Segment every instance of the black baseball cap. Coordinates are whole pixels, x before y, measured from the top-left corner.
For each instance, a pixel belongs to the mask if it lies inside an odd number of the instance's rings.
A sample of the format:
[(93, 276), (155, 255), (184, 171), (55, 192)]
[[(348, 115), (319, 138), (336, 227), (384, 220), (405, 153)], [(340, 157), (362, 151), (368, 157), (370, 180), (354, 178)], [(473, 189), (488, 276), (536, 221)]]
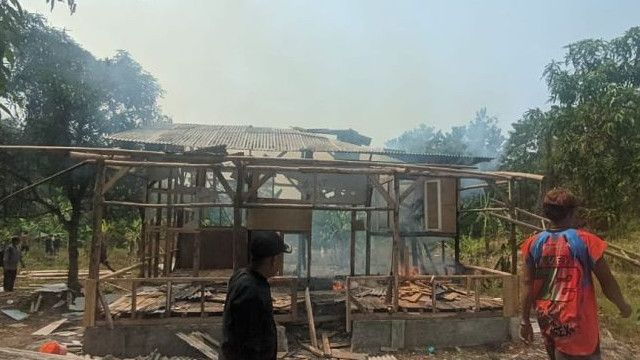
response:
[(274, 231), (251, 231), (251, 244), (250, 251), (252, 259), (257, 259), (269, 257), (281, 254), (282, 253), (291, 253), (291, 249), (284, 241), (283, 237), (278, 233)]

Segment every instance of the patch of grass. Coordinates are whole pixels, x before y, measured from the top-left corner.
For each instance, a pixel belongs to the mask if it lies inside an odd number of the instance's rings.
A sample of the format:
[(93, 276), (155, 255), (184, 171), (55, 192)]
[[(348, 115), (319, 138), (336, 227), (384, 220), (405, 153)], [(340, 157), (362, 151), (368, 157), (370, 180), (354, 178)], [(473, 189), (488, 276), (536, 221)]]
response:
[[(50, 256), (46, 255), (44, 249), (37, 247), (32, 247), (29, 252), (25, 254), (24, 260), (27, 267), (26, 270), (66, 270), (68, 267), (68, 253), (66, 248), (61, 248), (57, 256)], [(110, 248), (108, 252), (108, 258), (111, 265), (115, 269), (123, 268), (135, 264), (136, 260), (135, 254), (129, 255), (128, 250), (119, 248)], [(88, 249), (80, 248), (78, 257), (79, 269), (88, 269), (89, 263)]]

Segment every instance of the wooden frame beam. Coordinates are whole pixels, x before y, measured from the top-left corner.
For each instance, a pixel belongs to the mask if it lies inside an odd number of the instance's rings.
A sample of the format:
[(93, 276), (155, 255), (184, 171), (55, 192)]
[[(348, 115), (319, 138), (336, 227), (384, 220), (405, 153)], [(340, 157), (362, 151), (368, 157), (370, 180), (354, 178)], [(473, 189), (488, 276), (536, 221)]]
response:
[(117, 172), (110, 177), (105, 184), (103, 190), (103, 195), (107, 193), (113, 186), (115, 186), (116, 182), (123, 177), (128, 174), (128, 172), (133, 168), (129, 167), (123, 167), (119, 169), (118, 168)]
[(216, 177), (223, 187), (228, 196), (230, 197), (232, 201), (235, 201), (235, 197), (237, 196), (237, 193), (233, 191), (229, 183), (222, 173), (220, 169), (214, 168), (213, 171)]

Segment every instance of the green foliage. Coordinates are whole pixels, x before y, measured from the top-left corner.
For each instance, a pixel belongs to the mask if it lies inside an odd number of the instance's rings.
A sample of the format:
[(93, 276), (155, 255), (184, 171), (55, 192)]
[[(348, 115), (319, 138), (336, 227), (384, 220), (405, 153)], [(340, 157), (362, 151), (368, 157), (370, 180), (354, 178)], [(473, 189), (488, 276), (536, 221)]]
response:
[[(7, 81), (10, 76), (12, 66), (15, 60), (14, 49), (16, 43), (22, 26), (23, 18), (23, 11), (18, 0), (0, 0), (0, 97), (5, 93)], [(3, 112), (10, 112), (0, 101), (0, 116)]]
[(638, 212), (640, 196), (636, 186), (640, 181), (640, 95), (640, 27), (630, 28), (623, 36), (608, 41), (600, 40), (585, 40), (569, 45), (563, 62), (554, 61), (547, 66), (544, 72), (554, 106), (548, 111), (530, 110), (516, 124), (507, 145), (504, 160), (504, 168), (545, 173), (550, 186), (562, 185), (571, 188), (582, 197), (588, 210), (587, 215), (597, 227), (605, 227), (624, 218), (623, 214), (632, 215)]
[[(20, 40), (14, 43), (14, 59), (4, 99), (15, 111), (13, 123), (5, 123), (1, 131), (13, 136), (0, 138), (0, 143), (71, 146), (106, 146), (104, 134), (169, 120), (160, 113), (157, 101), (162, 92), (156, 80), (148, 73), (126, 52), (120, 51), (112, 58), (98, 59), (80, 46), (64, 32), (47, 26), (42, 18), (25, 13)], [(88, 200), (95, 176), (94, 167), (86, 166), (57, 178), (4, 206), (5, 214), (11, 212), (27, 219), (44, 211), (55, 215), (68, 233), (70, 270), (70, 285), (78, 280), (73, 275), (77, 270), (78, 244), (83, 237), (87, 237), (88, 219), (84, 216), (89, 208)], [(2, 153), (0, 157), (0, 172), (3, 182), (0, 186), (5, 194), (39, 179), (64, 169), (76, 162), (71, 159), (36, 155)], [(110, 221), (123, 217), (132, 218), (132, 212), (116, 211), (106, 214)], [(140, 189), (140, 186), (117, 187), (120, 196), (134, 196), (132, 189)], [(126, 233), (116, 235), (120, 241), (131, 242), (134, 235)], [(122, 224), (117, 224), (125, 230), (130, 228)]]

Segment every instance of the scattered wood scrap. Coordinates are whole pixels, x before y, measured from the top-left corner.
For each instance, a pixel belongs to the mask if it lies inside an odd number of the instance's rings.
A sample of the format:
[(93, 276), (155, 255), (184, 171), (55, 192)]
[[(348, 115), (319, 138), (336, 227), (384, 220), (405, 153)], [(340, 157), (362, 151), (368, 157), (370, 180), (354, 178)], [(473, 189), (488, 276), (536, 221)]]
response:
[(191, 346), (199, 351), (209, 359), (214, 360), (218, 360), (218, 354), (215, 350), (208, 346), (200, 336), (193, 334), (188, 335), (180, 332), (175, 335), (177, 336)]
[(64, 318), (59, 320), (58, 320), (47, 325), (32, 333), (32, 335), (37, 336), (46, 336), (50, 334), (68, 320)]
[(0, 347), (0, 360), (13, 360), (17, 359), (30, 360), (46, 360), (50, 359), (65, 360), (81, 360), (85, 358), (72, 354), (62, 355), (58, 355), (48, 354), (25, 350), (12, 348)]
[(324, 332), (321, 334), (323, 349), (324, 355), (327, 357), (332, 357), (332, 351), (329, 339), (330, 338), (326, 335), (328, 334)]
[(307, 316), (308, 325), (309, 329), (309, 335), (311, 343), (314, 348), (318, 348), (318, 345), (314, 319), (313, 314), (312, 304), (311, 304), (309, 288), (307, 287), (305, 290), (305, 304)]

